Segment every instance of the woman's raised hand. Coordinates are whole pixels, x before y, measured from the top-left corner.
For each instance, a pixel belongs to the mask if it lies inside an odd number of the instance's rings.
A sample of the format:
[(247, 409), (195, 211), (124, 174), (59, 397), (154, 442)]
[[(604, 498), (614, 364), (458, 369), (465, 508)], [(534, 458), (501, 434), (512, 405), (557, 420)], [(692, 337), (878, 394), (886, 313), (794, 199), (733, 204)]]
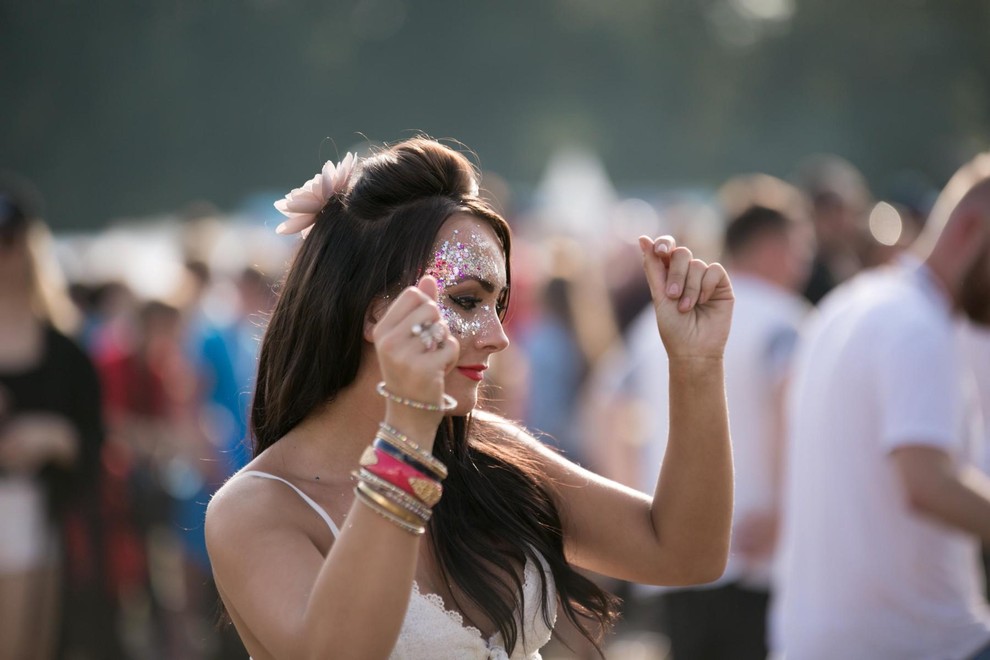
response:
[(669, 358), (721, 358), (728, 335), (734, 298), (728, 275), (719, 263), (708, 264), (700, 259), (695, 259), (687, 247), (678, 247), (671, 236), (662, 236), (656, 239), (641, 235), (639, 242), (643, 255), (644, 268), (652, 295), (659, 330)]
[[(373, 330), (372, 335), (382, 376), (388, 391), (397, 396), (423, 403), (441, 405), (443, 396), (445, 375), (455, 366), (459, 353), (459, 343), (450, 333), (437, 305), (437, 282), (432, 276), (425, 276), (415, 286), (406, 288), (388, 308)], [(417, 410), (388, 401), (389, 410), (404, 418), (412, 416), (421, 420), (431, 420), (434, 426), (442, 416), (442, 412)], [(412, 434), (415, 429), (402, 429)]]

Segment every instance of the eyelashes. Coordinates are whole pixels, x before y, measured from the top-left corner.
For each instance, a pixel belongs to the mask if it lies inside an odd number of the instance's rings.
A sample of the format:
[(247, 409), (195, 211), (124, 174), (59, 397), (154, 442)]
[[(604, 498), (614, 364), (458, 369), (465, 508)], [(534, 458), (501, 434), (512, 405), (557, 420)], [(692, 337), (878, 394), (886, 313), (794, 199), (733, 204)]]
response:
[[(466, 295), (462, 296), (452, 296), (448, 296), (452, 302), (465, 311), (474, 311), (480, 304), (484, 302), (482, 299), (475, 296)], [(504, 315), (507, 308), (506, 300), (507, 296), (503, 294), (496, 302), (495, 307), (496, 313), (500, 320)]]
[(459, 307), (466, 311), (473, 311), (482, 301), (481, 299), (474, 296), (464, 295), (466, 296), (454, 296), (452, 295), (448, 297)]

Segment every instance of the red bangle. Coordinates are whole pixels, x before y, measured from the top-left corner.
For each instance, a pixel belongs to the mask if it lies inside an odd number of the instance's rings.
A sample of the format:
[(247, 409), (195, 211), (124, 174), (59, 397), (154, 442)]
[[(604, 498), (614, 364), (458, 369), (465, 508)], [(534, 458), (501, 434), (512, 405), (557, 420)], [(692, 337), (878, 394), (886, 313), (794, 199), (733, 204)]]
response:
[(442, 487), (439, 482), (425, 475), (416, 469), (390, 455), (386, 452), (376, 448), (368, 447), (363, 454), (360, 461), (360, 465), (374, 475), (394, 485), (417, 498), (425, 504), (431, 507), (439, 501), (442, 495)]

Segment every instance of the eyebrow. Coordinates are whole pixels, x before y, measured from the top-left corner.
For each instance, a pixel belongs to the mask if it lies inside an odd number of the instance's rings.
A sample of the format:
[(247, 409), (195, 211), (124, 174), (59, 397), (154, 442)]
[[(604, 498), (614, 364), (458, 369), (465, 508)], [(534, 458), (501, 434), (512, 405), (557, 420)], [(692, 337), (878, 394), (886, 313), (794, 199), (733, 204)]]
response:
[[(468, 275), (457, 281), (454, 286), (461, 284), (468, 281), (473, 281), (477, 283), (488, 293), (494, 293), (496, 289), (496, 286), (488, 280), (472, 275)], [(504, 286), (499, 293), (502, 293), (508, 290), (508, 286)]]

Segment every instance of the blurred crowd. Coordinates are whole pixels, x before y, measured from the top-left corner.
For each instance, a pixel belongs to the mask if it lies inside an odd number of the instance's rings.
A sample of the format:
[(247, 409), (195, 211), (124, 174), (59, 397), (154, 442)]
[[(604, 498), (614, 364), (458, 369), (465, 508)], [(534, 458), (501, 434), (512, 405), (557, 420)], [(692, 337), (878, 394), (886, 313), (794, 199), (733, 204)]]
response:
[[(116, 226), (95, 234), (52, 236), (41, 222), (37, 196), (26, 186), (10, 185), (0, 195), (0, 658), (246, 658), (230, 625), (224, 627), (205, 549), (202, 519), (211, 494), (252, 456), (246, 428), (257, 349), (294, 242), (274, 235), (264, 217), (230, 216), (200, 204), (167, 218)], [(507, 323), (512, 346), (492, 362), (485, 405), (523, 423), (567, 456), (598, 473), (650, 494), (660, 473), (667, 432), (667, 367), (635, 241), (638, 234), (670, 234), (704, 260), (722, 260), (731, 276), (737, 300), (725, 364), (736, 472), (732, 549), (728, 568), (719, 582), (697, 589), (665, 589), (610, 583), (626, 602), (623, 622), (608, 645), (610, 658), (762, 658), (768, 655), (767, 627), (786, 491), (787, 402), (799, 339), (826, 294), (865, 269), (883, 269), (906, 258), (903, 251), (922, 232), (938, 190), (913, 180), (879, 198), (854, 165), (829, 155), (801, 162), (787, 182), (761, 173), (735, 177), (714, 191), (671, 191), (625, 200), (580, 159), (564, 166), (523, 204), (494, 176), (484, 181), (513, 224), (512, 299)], [(982, 408), (990, 414), (990, 334), (973, 326), (966, 334), (972, 363), (982, 375)], [(563, 642), (545, 652), (545, 658), (592, 657), (577, 636), (558, 628)], [(990, 448), (981, 467), (990, 470)]]

